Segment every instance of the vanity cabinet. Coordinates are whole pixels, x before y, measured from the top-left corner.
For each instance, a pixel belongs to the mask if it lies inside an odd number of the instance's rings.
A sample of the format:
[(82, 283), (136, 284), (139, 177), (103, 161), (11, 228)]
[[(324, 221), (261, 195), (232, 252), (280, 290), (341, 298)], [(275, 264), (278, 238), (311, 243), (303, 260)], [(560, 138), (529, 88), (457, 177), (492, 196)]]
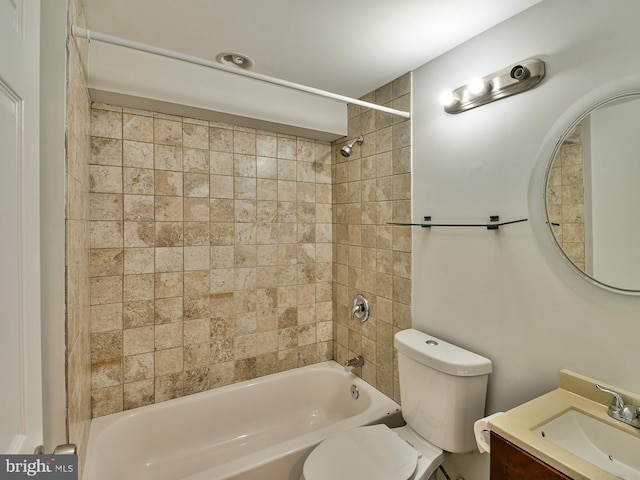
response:
[(490, 473), (491, 480), (556, 480), (561, 479), (570, 480), (572, 479), (516, 446), (506, 440), (493, 432), (491, 432)]

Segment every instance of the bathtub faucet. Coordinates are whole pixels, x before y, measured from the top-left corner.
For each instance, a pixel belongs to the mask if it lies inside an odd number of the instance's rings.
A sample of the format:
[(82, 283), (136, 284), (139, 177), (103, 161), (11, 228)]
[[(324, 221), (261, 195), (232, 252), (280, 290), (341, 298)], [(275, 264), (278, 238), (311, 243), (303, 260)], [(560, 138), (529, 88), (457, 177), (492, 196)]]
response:
[(346, 372), (350, 372), (354, 369), (360, 367), (364, 365), (364, 359), (361, 355), (354, 358), (350, 359), (345, 362), (345, 370)]

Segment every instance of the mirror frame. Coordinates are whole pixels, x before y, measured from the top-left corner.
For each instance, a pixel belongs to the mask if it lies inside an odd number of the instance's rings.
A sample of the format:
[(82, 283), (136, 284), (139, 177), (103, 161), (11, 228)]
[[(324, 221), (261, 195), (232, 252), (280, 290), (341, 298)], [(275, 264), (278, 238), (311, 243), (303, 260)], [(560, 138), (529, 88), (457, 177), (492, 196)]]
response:
[(556, 127), (552, 131), (558, 131), (558, 125), (566, 124), (568, 118), (574, 117), (570, 124), (564, 127), (551, 153), (547, 158), (543, 184), (543, 206), (544, 218), (547, 232), (552, 239), (556, 250), (568, 265), (583, 278), (591, 283), (607, 290), (628, 295), (640, 295), (640, 289), (629, 289), (609, 284), (599, 280), (582, 269), (569, 257), (562, 247), (550, 223), (548, 199), (548, 185), (554, 161), (564, 141), (574, 128), (595, 110), (615, 101), (631, 97), (636, 97), (640, 99), (640, 83), (635, 76), (631, 82), (635, 87), (627, 87), (614, 82), (594, 91), (580, 100), (556, 123)]

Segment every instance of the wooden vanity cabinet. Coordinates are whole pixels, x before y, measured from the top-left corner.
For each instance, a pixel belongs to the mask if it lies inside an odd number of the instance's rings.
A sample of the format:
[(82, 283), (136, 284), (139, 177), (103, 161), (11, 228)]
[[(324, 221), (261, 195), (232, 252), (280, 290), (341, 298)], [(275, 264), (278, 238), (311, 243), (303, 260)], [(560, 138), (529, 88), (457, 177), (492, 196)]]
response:
[(506, 440), (493, 432), (491, 432), (490, 473), (491, 480), (555, 480), (560, 479), (571, 480), (571, 478), (562, 473), (516, 446)]

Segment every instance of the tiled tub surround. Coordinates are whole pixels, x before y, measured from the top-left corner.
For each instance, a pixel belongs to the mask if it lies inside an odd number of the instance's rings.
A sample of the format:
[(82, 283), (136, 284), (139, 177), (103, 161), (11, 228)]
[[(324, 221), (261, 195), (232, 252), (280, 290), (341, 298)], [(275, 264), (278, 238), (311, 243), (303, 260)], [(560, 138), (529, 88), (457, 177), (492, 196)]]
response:
[(97, 104), (91, 111), (91, 240), (90, 263), (91, 308), (92, 411), (94, 417), (149, 404), (332, 358), (332, 225), (331, 146), (327, 143), (216, 123)]
[(584, 216), (584, 169), (582, 135), (582, 124), (575, 127), (558, 151), (550, 173), (548, 191), (548, 205), (550, 220), (557, 225), (553, 226), (554, 232), (563, 249), (577, 266), (585, 270), (585, 239)]
[[(411, 121), (396, 116), (351, 105), (349, 111), (349, 136), (341, 142), (336, 142), (333, 149), (334, 211), (334, 255), (333, 274), (335, 359), (340, 363), (357, 355), (364, 355), (365, 365), (354, 371), (366, 381), (396, 401), (400, 401), (397, 368), (393, 346), (393, 336), (397, 331), (411, 328), (411, 227), (389, 226), (386, 222), (411, 220)], [(406, 111), (410, 110), (411, 74), (407, 74), (361, 98), (367, 101)], [(362, 293), (370, 302), (371, 316), (365, 324), (350, 319), (351, 301), (355, 293)], [(351, 156), (345, 159), (339, 152), (341, 146), (363, 134), (363, 145), (354, 147)]]

